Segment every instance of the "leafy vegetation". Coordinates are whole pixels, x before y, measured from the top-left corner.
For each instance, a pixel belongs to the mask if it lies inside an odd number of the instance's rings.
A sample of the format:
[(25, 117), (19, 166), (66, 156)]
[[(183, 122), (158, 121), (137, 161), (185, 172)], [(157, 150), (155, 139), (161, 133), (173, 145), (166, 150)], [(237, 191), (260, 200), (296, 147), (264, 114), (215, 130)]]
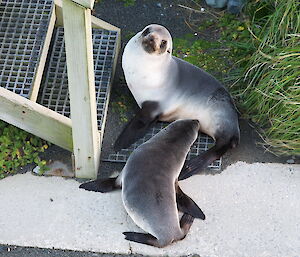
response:
[[(134, 103), (135, 102), (133, 98), (132, 97), (122, 93), (118, 91), (115, 91), (116, 96), (114, 98), (114, 102), (113, 100), (110, 104), (112, 107), (112, 111), (120, 116), (120, 124), (122, 124), (128, 122), (128, 112), (133, 109)], [(125, 82), (125, 78), (122, 78), (119, 80)]]
[(129, 109), (127, 103), (126, 105), (126, 101), (125, 96), (123, 97), (121, 97), (115, 101), (114, 101), (111, 103), (113, 112), (116, 113), (118, 113), (120, 115), (120, 119), (121, 123), (125, 123), (128, 122), (127, 113)]
[(18, 168), (27, 164), (34, 163), (41, 167), (41, 171), (46, 171), (46, 161), (40, 159), (39, 154), (48, 148), (48, 143), (44, 141), (39, 138), (28, 133), (4, 122), (0, 120), (0, 179), (10, 174), (14, 174)]
[(123, 2), (125, 7), (131, 6), (135, 5), (136, 0), (118, 0)]
[(225, 13), (223, 14), (217, 19), (213, 17), (202, 21), (201, 24), (196, 27), (201, 38), (202, 33), (206, 35), (211, 31), (216, 31), (216, 39), (206, 40), (208, 39), (199, 39), (195, 40), (195, 36), (191, 34), (179, 39), (174, 39), (174, 55), (178, 56), (195, 65), (200, 67), (213, 74), (219, 79), (224, 82), (229, 79), (228, 72), (231, 71), (231, 76), (233, 75), (232, 71), (235, 71), (240, 67), (244, 65), (244, 61), (253, 53), (254, 49), (252, 45), (249, 41), (251, 41), (250, 33), (247, 29), (246, 21), (242, 19), (238, 19), (233, 15)]
[[(117, 1), (123, 2), (124, 6), (126, 7), (135, 5), (136, 1), (137, 0), (119, 0)], [(95, 3), (97, 3), (101, 2), (101, 0), (95, 0)]]
[(226, 73), (228, 65), (227, 64), (223, 54), (222, 53), (221, 44), (217, 42), (212, 42), (201, 40), (191, 41), (189, 37), (193, 35), (188, 35), (184, 38), (174, 40), (174, 44), (176, 47), (173, 53), (174, 55), (183, 59), (213, 74), (219, 78), (221, 78), (224, 73)]

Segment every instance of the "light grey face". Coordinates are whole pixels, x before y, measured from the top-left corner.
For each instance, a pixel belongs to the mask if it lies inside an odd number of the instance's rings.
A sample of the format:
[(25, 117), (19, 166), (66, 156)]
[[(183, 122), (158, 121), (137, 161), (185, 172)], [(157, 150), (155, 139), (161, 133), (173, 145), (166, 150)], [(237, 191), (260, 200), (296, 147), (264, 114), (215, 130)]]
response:
[(147, 53), (159, 55), (166, 54), (170, 55), (172, 50), (172, 39), (170, 34), (168, 30), (164, 27), (160, 25), (153, 24), (148, 26), (142, 31), (141, 36), (141, 40), (143, 48)]

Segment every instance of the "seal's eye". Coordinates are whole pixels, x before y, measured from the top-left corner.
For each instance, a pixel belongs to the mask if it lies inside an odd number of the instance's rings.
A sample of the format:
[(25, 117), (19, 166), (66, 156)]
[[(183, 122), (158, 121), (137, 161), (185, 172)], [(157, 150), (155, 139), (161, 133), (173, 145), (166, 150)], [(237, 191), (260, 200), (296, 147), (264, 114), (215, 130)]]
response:
[(167, 44), (167, 41), (166, 40), (162, 40), (160, 46), (161, 49), (165, 49)]

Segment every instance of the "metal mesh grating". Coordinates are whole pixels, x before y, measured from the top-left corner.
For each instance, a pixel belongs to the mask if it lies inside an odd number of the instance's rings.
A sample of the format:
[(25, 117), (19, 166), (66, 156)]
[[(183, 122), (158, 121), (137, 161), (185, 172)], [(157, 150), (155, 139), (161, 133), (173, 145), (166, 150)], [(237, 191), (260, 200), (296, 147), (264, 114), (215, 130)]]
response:
[(33, 84), (39, 60), (45, 39), (53, 7), (53, 0), (1, 0), (0, 3), (0, 86), (12, 91), (18, 94), (28, 98)]
[[(64, 43), (64, 33), (63, 28), (58, 28), (54, 34), (54, 44), (50, 59), (49, 66), (46, 75), (45, 81), (42, 86), (43, 89), (40, 102), (43, 105), (55, 111), (68, 117), (70, 117), (70, 110), (66, 59)], [(98, 128), (101, 130), (106, 109), (108, 96), (110, 89), (110, 85), (112, 77), (113, 62), (116, 50), (116, 46), (118, 34), (114, 31), (110, 31), (99, 29), (93, 29), (93, 52), (94, 62), (95, 84), (97, 111)]]
[[(130, 147), (131, 148), (126, 149), (122, 149), (120, 152), (111, 154), (106, 158), (103, 158), (103, 161), (118, 162), (126, 162), (130, 154), (140, 145), (148, 140), (162, 129), (168, 125), (168, 123), (162, 122), (158, 122), (145, 136), (145, 137), (139, 140)], [(188, 154), (187, 159), (191, 159), (189, 158), (196, 156), (210, 148), (210, 147), (214, 145), (214, 140), (210, 137), (204, 134), (200, 134), (195, 142), (192, 146), (190, 151)], [(210, 169), (219, 170), (221, 169), (221, 159), (214, 161), (209, 167)]]

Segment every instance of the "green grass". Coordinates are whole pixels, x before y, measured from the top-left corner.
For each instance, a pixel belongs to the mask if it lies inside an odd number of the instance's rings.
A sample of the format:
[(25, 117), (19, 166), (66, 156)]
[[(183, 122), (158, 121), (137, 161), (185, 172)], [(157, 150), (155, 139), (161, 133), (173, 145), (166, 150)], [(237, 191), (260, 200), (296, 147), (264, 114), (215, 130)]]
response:
[(194, 36), (192, 35), (186, 35), (184, 38), (174, 39), (174, 43), (175, 48), (172, 54), (183, 59), (213, 74), (221, 80), (223, 74), (227, 72), (228, 65), (223, 53), (222, 45), (217, 42), (211, 42), (203, 40), (197, 40), (195, 41), (190, 39)]
[[(238, 83), (239, 87), (236, 92), (240, 99), (241, 106), (251, 119), (263, 129), (261, 133), (267, 145), (272, 146), (270, 150), (280, 154), (285, 154), (300, 155), (300, 33), (300, 13), (299, 2), (295, 0), (288, 0), (286, 1), (263, 1), (253, 14), (249, 29), (254, 39), (255, 52), (248, 60), (243, 74), (244, 79), (243, 83)], [(260, 27), (260, 30), (253, 32), (255, 27)], [(259, 12), (265, 10), (263, 15)]]
[[(137, 0), (119, 0), (117, 1), (123, 2), (124, 6), (126, 7), (135, 5), (136, 1)], [(104, 0), (95, 0), (95, 3), (99, 3)]]
[(34, 163), (40, 167), (42, 172), (47, 169), (46, 162), (39, 157), (39, 153), (44, 152), (44, 150), (48, 148), (48, 143), (41, 139), (2, 121), (0, 121), (0, 180), (8, 175), (13, 174), (22, 166), (27, 164)]
[[(217, 34), (218, 39), (216, 40), (199, 39), (195, 40), (195, 36), (191, 34), (181, 38), (174, 38), (174, 49), (173, 54), (197, 66), (202, 68), (215, 76), (225, 84), (230, 78), (231, 80), (234, 73), (241, 74), (237, 70), (244, 66), (245, 60), (250, 57), (254, 50), (250, 33), (247, 29), (248, 20), (244, 19), (238, 19), (233, 15), (225, 13), (221, 15), (218, 19), (214, 18), (209, 18), (201, 22), (198, 26), (198, 33), (201, 35), (206, 35), (214, 31), (218, 31)], [(229, 79), (228, 72), (231, 74)]]
[(119, 1), (123, 2), (124, 6), (126, 7), (135, 5), (136, 1), (137, 0), (119, 0)]

